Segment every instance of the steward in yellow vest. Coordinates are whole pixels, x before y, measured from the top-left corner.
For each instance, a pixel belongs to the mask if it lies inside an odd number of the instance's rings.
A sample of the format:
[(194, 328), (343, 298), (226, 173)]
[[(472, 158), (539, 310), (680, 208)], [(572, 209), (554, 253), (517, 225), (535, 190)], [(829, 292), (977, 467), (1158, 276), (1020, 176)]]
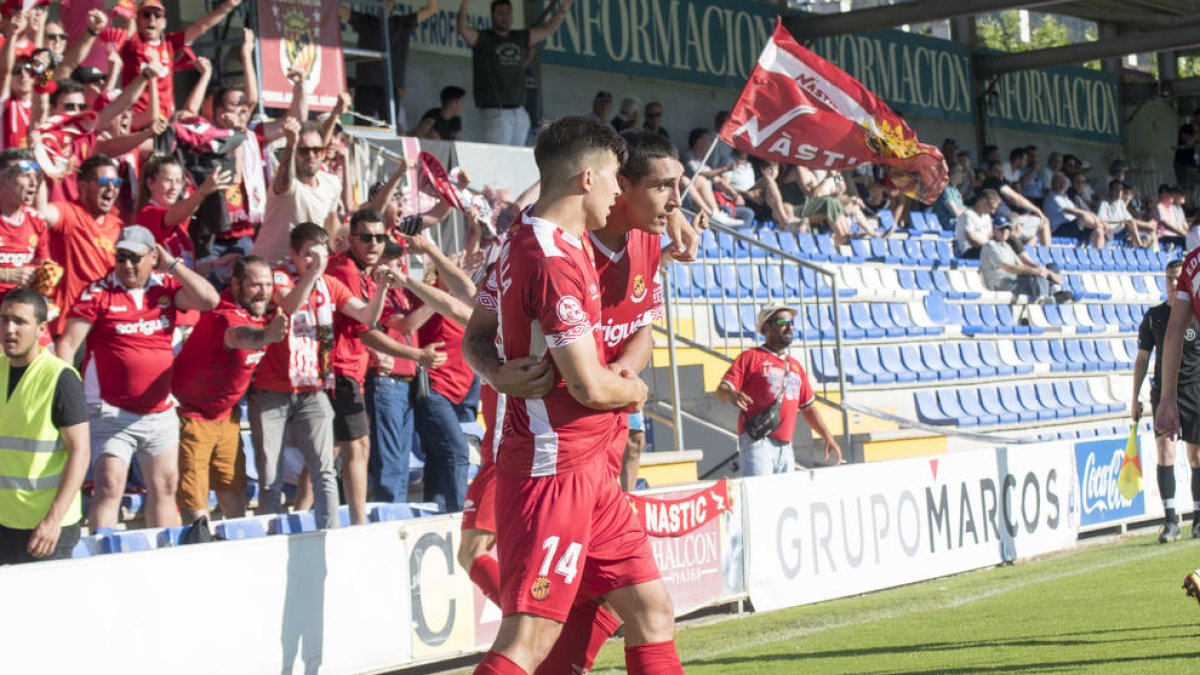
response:
[(81, 504), (80, 490), (90, 458), (88, 412), (81, 381), (75, 369), (40, 347), (38, 338), (47, 327), (47, 306), (41, 295), (25, 287), (8, 292), (0, 303), (0, 342), (4, 348), (0, 358), (0, 564), (69, 557), (80, 536)]

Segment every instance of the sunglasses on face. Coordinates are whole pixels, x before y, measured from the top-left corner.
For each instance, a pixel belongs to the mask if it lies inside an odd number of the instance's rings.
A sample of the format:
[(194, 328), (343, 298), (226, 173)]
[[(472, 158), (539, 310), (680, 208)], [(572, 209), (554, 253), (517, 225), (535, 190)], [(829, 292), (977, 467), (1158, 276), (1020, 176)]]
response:
[(156, 11), (149, 10), (147, 11), (143, 11), (139, 13), (140, 17), (145, 20), (157, 20), (163, 18), (163, 13)]
[(388, 240), (388, 234), (357, 233), (356, 235), (360, 241), (366, 244), (376, 243), (385, 244)]
[(33, 63), (26, 62), (18, 64), (13, 68), (12, 73), (19, 76), (22, 72), (33, 76), (38, 72), (39, 68)]
[(119, 189), (123, 184), (123, 179), (119, 177), (96, 177), (95, 182), (102, 188), (106, 188), (111, 187)]
[(68, 36), (66, 33), (46, 33), (44, 37), (48, 40), (66, 40)]
[(143, 255), (128, 253), (117, 253), (115, 257), (115, 262), (119, 265), (129, 263), (136, 265), (140, 263), (145, 256)]
[(775, 318), (770, 321), (770, 324), (781, 328), (794, 326), (794, 319), (779, 317), (781, 318)]
[(299, 155), (323, 155), (325, 152), (325, 148), (320, 146), (300, 146), (296, 148)]
[(21, 173), (31, 173), (40, 171), (40, 166), (36, 162), (29, 160), (21, 159), (16, 162), (14, 166), (18, 168)]
[(65, 112), (81, 112), (85, 109), (86, 105), (85, 103), (64, 103), (63, 108)]

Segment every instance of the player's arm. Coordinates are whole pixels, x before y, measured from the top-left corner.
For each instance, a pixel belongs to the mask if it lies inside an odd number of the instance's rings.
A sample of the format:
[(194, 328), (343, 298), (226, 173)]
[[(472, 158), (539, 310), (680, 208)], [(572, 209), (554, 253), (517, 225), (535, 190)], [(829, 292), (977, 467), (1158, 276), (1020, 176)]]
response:
[(73, 317), (68, 320), (63, 332), (58, 341), (56, 348), (56, 355), (61, 359), (69, 364), (74, 362), (77, 350), (86, 338), (92, 326), (91, 322), (87, 319), (79, 317)]
[(573, 0), (561, 0), (559, 10), (551, 18), (547, 23), (531, 28), (529, 32), (529, 46), (533, 46), (545, 40), (555, 32), (561, 25), (565, 19)]
[(470, 26), (468, 22), (468, 6), (471, 0), (461, 0), (456, 20), (456, 30), (469, 47), (474, 47), (478, 38), (478, 31)]
[(64, 517), (82, 486), (91, 460), (89, 425), (87, 421), (58, 429), (67, 453), (67, 459), (54, 498), (46, 515), (32, 533), (27, 546), (27, 551), (34, 557), (41, 558), (50, 555), (56, 547), (61, 533), (61, 524)]
[(445, 352), (438, 349), (444, 347), (444, 342), (434, 342), (419, 348), (402, 343), (394, 339), (381, 330), (377, 329), (370, 329), (359, 336), (365, 346), (387, 355), (414, 361), (428, 369), (436, 368), (444, 363), (447, 359)]
[(744, 393), (737, 390), (727, 381), (723, 380), (714, 392), (714, 397), (720, 401), (738, 407), (741, 411), (746, 411), (753, 402), (753, 399)]
[(662, 256), (660, 264), (664, 266), (673, 260), (681, 262), (693, 262), (696, 258), (702, 230), (707, 229), (707, 215), (702, 213), (698, 214), (694, 223), (689, 223), (681, 210), (677, 209), (670, 214), (666, 231), (666, 236), (670, 241), (670, 245), (662, 250)]
[(197, 39), (214, 27), (236, 8), (241, 4), (242, 0), (226, 0), (226, 1), (184, 29), (184, 43), (189, 46)]
[(1162, 381), (1161, 386), (1160, 402), (1156, 412), (1155, 423), (1156, 432), (1171, 437), (1176, 436), (1180, 427), (1177, 400), (1178, 377), (1182, 359), (1182, 348), (1184, 336), (1193, 316), (1192, 308), (1189, 301), (1176, 295), (1171, 302), (1171, 312), (1165, 335), (1161, 362), (1162, 372), (1158, 374)]
[(231, 326), (225, 330), (223, 342), (226, 349), (254, 351), (259, 349), (266, 345), (279, 342), (288, 334), (290, 327), (290, 317), (279, 310), (264, 329), (248, 325)]
[(1140, 419), (1142, 411), (1140, 400), (1140, 393), (1143, 382), (1148, 369), (1150, 354), (1149, 350), (1139, 349), (1134, 362), (1133, 389), (1131, 403), (1131, 409), (1132, 417), (1135, 421)]
[(432, 308), (435, 312), (464, 326), (468, 324), (471, 317), (472, 311), (468, 305), (449, 293), (439, 288), (428, 285), (410, 275), (404, 275), (399, 284), (417, 297), (427, 306)]
[(641, 372), (648, 365), (651, 358), (653, 346), (653, 327), (650, 323), (638, 329), (627, 341), (617, 358), (609, 364), (609, 369), (619, 373), (623, 370), (635, 375)]
[(500, 329), (497, 314), (476, 303), (465, 331), (462, 348), (467, 364), (499, 393), (519, 398), (536, 399), (544, 397), (553, 387), (553, 372), (548, 361), (532, 357), (525, 357), (502, 362), (497, 351), (495, 340)]
[(550, 347), (549, 353), (566, 382), (569, 393), (582, 405), (599, 410), (628, 409), (632, 411), (640, 410), (647, 396), (647, 387), (637, 376), (621, 376), (601, 365), (594, 340), (588, 335), (560, 347)]
[(339, 311), (345, 315), (368, 326), (373, 326), (377, 324), (381, 317), (388, 290), (395, 276), (392, 268), (385, 266), (378, 266), (373, 273), (377, 286), (375, 293), (365, 302), (355, 297), (350, 298)]
[(214, 309), (221, 299), (218, 293), (208, 280), (186, 266), (181, 258), (173, 258), (162, 245), (158, 243), (157, 247), (159, 270), (169, 275), (173, 275), (181, 285), (174, 298), (176, 304), (180, 309), (189, 310), (208, 311)]

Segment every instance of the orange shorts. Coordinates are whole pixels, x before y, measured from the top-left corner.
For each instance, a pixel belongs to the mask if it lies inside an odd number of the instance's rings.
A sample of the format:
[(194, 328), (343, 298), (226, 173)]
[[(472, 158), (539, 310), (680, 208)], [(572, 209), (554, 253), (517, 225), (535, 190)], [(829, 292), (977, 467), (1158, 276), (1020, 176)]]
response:
[(209, 489), (242, 493), (246, 487), (245, 456), (241, 440), (240, 409), (235, 406), (227, 420), (209, 421), (180, 416), (179, 457), (180, 484), (177, 493), (177, 502), (183, 512), (208, 510)]

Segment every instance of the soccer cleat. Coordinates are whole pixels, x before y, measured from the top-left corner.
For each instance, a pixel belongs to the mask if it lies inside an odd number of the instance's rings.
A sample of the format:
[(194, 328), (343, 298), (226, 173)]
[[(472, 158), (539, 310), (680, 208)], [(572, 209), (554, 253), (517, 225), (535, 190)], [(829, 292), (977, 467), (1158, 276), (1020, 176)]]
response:
[(1186, 576), (1183, 585), (1188, 597), (1194, 598), (1200, 603), (1200, 570), (1196, 570)]
[(1164, 525), (1158, 537), (1157, 541), (1161, 544), (1168, 543), (1179, 540), (1181, 536), (1181, 532), (1178, 523), (1170, 522)]

